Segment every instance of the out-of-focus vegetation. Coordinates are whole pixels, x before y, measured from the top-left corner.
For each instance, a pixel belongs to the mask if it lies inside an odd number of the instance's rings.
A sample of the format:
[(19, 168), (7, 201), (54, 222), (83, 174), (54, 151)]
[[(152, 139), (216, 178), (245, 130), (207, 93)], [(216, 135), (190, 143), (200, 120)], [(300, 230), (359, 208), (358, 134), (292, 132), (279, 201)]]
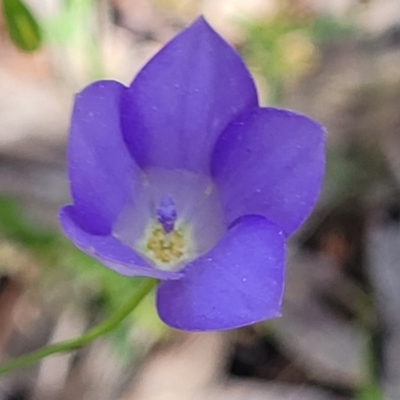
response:
[(268, 96), (268, 103), (277, 104), (281, 101), (285, 87), (294, 83), (309, 73), (318, 66), (319, 54), (320, 49), (323, 44), (344, 38), (356, 32), (356, 27), (350, 22), (336, 19), (329, 15), (315, 15), (309, 10), (297, 9), (284, 3), (275, 14), (266, 18), (248, 22), (244, 26), (247, 37), (245, 44), (241, 50), (250, 67), (265, 80)]
[(54, 15), (44, 21), (43, 26), (48, 44), (61, 47), (65, 49), (70, 49), (73, 53), (78, 54), (83, 60), (85, 70), (88, 78), (92, 80), (104, 78), (105, 73), (104, 68), (99, 40), (101, 35), (101, 29), (98, 25), (99, 15), (96, 15), (95, 6), (96, 4), (94, 0), (68, 0), (63, 2), (59, 11)]
[(10, 37), (13, 41), (21, 50), (29, 52), (37, 50), (40, 46), (42, 42), (42, 31), (40, 25), (24, 2), (23, 0), (2, 0), (2, 9)]
[[(80, 301), (86, 303), (85, 307), (92, 309), (106, 317), (122, 306), (132, 295), (140, 283), (140, 279), (131, 278), (122, 276), (104, 267), (99, 263), (79, 250), (69, 241), (57, 231), (48, 227), (38, 226), (27, 220), (21, 213), (16, 201), (6, 197), (0, 197), (0, 232), (3, 237), (29, 252), (40, 265), (40, 275), (36, 281), (40, 291), (46, 298), (46, 291), (52, 291), (63, 281), (64, 290), (68, 291)], [(118, 327), (113, 336), (116, 347), (123, 358), (129, 360), (137, 349), (129, 338), (130, 326), (137, 322), (156, 338), (164, 332), (165, 326), (159, 321), (150, 298), (142, 303), (132, 315)], [(7, 262), (12, 264), (12, 259)]]

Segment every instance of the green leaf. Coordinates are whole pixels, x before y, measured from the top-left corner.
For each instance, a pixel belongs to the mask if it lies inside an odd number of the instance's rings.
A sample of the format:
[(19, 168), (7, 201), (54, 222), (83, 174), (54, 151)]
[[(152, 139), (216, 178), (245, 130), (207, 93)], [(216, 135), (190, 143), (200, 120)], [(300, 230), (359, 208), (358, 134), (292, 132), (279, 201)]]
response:
[(0, 195), (0, 232), (8, 238), (17, 242), (30, 249), (41, 249), (46, 250), (48, 246), (54, 243), (56, 239), (56, 237), (54, 233), (33, 225), (24, 219), (20, 212), (18, 205), (13, 200), (6, 197), (7, 196)]
[(40, 46), (42, 41), (42, 32), (38, 22), (22, 0), (2, 0), (2, 9), (10, 37), (16, 46), (25, 51), (29, 52), (37, 50)]

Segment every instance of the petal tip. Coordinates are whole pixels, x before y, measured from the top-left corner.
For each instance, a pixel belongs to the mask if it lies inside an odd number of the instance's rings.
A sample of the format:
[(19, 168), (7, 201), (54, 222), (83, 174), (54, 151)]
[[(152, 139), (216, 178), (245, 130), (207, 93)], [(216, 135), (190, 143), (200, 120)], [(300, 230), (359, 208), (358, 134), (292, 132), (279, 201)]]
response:
[(201, 15), (191, 23), (188, 28), (190, 29), (192, 27), (199, 27), (200, 29), (204, 29), (212, 31), (214, 33), (216, 33), (204, 16), (205, 15)]

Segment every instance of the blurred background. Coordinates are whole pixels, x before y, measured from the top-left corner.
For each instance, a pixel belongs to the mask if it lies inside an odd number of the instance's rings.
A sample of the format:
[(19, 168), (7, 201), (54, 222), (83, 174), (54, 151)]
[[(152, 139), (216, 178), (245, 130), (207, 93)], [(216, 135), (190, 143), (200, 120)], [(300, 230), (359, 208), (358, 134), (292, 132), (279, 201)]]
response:
[(290, 240), (286, 291), (282, 318), (233, 331), (202, 334), (175, 332), (159, 322), (151, 296), (111, 334), (76, 352), (47, 358), (40, 364), (0, 377), (0, 400), (339, 400), (400, 400), (400, 0), (39, 0), (2, 0), (0, 19), (0, 362), (43, 346), (80, 335), (117, 309), (134, 291), (138, 280), (118, 276), (76, 250), (59, 232), (56, 210), (69, 199), (65, 170), (65, 146), (73, 94), (95, 79), (112, 78), (128, 84), (137, 71), (168, 40), (200, 14), (204, 14), (212, 26), (241, 53), (254, 74), (263, 104), (278, 105), (311, 115), (328, 128), (328, 158), (325, 184), (318, 205), (305, 226)]

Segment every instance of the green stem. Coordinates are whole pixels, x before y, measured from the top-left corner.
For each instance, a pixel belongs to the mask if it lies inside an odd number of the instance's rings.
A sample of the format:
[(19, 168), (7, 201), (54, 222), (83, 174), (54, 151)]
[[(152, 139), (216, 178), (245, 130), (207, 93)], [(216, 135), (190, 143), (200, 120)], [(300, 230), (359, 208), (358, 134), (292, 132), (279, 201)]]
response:
[(154, 279), (147, 278), (143, 280), (129, 301), (119, 310), (113, 315), (81, 336), (77, 338), (48, 346), (38, 350), (19, 357), (12, 360), (0, 367), (0, 375), (8, 373), (16, 369), (28, 366), (44, 358), (53, 354), (67, 352), (79, 348), (112, 331), (134, 310), (150, 291), (154, 288), (158, 281)]

